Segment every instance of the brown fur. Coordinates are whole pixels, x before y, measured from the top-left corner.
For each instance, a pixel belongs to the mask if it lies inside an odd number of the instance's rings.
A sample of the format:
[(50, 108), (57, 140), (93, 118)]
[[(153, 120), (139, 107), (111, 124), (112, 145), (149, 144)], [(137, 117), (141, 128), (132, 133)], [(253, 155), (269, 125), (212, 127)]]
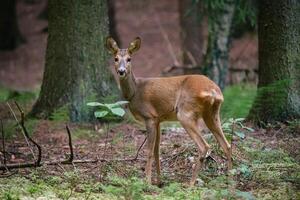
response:
[[(152, 164), (155, 159), (156, 163), (156, 170), (158, 174), (158, 181), (160, 181), (160, 166), (159, 155), (160, 133), (160, 122), (178, 120), (182, 125), (190, 136), (195, 142), (198, 148), (199, 154), (192, 176), (190, 184), (193, 185), (195, 182), (203, 161), (209, 149), (209, 146), (202, 136), (200, 131), (197, 126), (198, 119), (202, 118), (217, 140), (223, 149), (228, 159), (228, 169), (232, 169), (231, 152), (231, 148), (222, 131), (219, 114), (220, 108), (223, 101), (223, 96), (221, 91), (215, 83), (203, 75), (194, 75), (178, 76), (163, 78), (135, 78), (131, 68), (131, 54), (139, 49), (141, 41), (138, 37), (131, 43), (129, 49), (118, 49), (112, 38), (107, 38), (107, 47), (111, 52), (115, 52), (114, 55), (116, 60), (115, 65), (116, 70), (120, 75), (120, 68), (125, 71), (125, 75), (120, 76), (120, 85), (124, 98), (129, 101), (129, 108), (136, 119), (144, 122), (148, 133), (148, 152), (146, 168), (145, 167), (147, 181), (151, 183), (151, 174)], [(126, 61), (126, 66), (119, 66)]]

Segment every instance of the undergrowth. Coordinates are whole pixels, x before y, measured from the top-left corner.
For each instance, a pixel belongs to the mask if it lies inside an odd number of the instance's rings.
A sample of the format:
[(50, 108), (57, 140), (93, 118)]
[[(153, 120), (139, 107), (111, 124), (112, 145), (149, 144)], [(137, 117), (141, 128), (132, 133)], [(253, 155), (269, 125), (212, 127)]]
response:
[(226, 119), (229, 118), (243, 118), (247, 117), (248, 114), (255, 97), (256, 93), (256, 86), (247, 84), (243, 84), (239, 85), (234, 85), (226, 87), (223, 93), (224, 97), (224, 103), (222, 104), (221, 111), (222, 118)]
[(13, 90), (3, 87), (0, 86), (0, 102), (4, 102), (10, 100), (14, 100), (23, 104), (25, 103), (29, 103), (34, 101), (38, 96), (39, 92), (39, 90), (29, 91), (19, 91)]
[[(102, 167), (98, 174), (93, 176), (87, 175), (77, 166), (68, 170), (63, 170), (62, 174), (48, 175), (45, 168), (30, 169), (31, 173), (26, 175), (16, 174), (9, 177), (0, 179), (0, 199), (12, 200), (17, 199), (111, 199), (137, 200), (164, 199), (176, 200), (187, 199), (244, 199), (248, 200), (255, 199), (300, 199), (300, 164), (284, 150), (279, 148), (271, 148), (253, 135), (252, 129), (241, 124), (241, 119), (234, 119), (230, 117), (238, 118), (245, 117), (249, 110), (256, 91), (255, 87), (247, 85), (229, 87), (224, 91), (225, 101), (222, 110), (222, 117), (228, 119), (222, 125), (227, 138), (235, 147), (233, 152), (234, 168), (228, 175), (224, 172), (224, 163), (220, 163), (224, 154), (211, 136), (208, 140), (212, 147), (214, 155), (221, 159), (215, 162), (207, 161), (206, 166), (198, 175), (198, 184), (194, 187), (187, 187), (184, 182), (178, 177), (171, 179), (169, 173), (163, 173), (163, 187), (159, 187), (145, 183), (143, 179), (144, 175), (141, 168), (134, 164), (129, 164), (124, 167), (124, 162), (108, 163)], [(89, 137), (96, 140), (104, 135), (104, 131), (89, 131), (81, 127), (73, 131), (74, 141)], [(64, 122), (68, 120), (66, 107), (56, 111), (52, 116), (52, 121)], [(122, 133), (116, 132), (115, 137), (111, 142), (114, 146), (123, 141)], [(126, 153), (135, 155), (134, 141), (126, 146)], [(5, 129), (8, 135), (16, 129), (15, 123), (11, 122)], [(299, 129), (299, 121), (290, 122), (291, 133)], [(36, 121), (26, 121), (30, 133), (34, 131)], [(194, 153), (187, 151), (181, 155), (184, 162)], [(178, 124), (166, 124), (162, 127), (178, 129)], [(0, 99), (4, 93), (0, 91)], [(230, 127), (235, 124), (234, 130)], [(98, 175), (102, 176), (100, 181)], [(126, 123), (132, 119), (130, 117)]]
[[(206, 167), (199, 173), (198, 180), (198, 184), (194, 187), (187, 187), (184, 182), (178, 177), (174, 179), (167, 178), (171, 175), (163, 173), (163, 186), (159, 187), (147, 184), (143, 178), (144, 176), (139, 167), (133, 164), (124, 165), (124, 163), (116, 162), (108, 163), (101, 168), (101, 180), (81, 172), (81, 169), (76, 167), (70, 170), (66, 170), (60, 175), (49, 175), (45, 174), (45, 168), (31, 169), (31, 174), (25, 176), (19, 175), (13, 175), (12, 177), (0, 179), (0, 199), (35, 199), (39, 198), (52, 199), (120, 199), (129, 200), (172, 199), (176, 200), (191, 199), (244, 199), (248, 200), (255, 199), (299, 199), (300, 195), (299, 189), (300, 185), (300, 167), (298, 162), (282, 149), (278, 148), (270, 148), (260, 140), (252, 136), (252, 132), (240, 127), (236, 127), (237, 131), (244, 131), (245, 137), (239, 137), (239, 135), (233, 135), (231, 139), (233, 140), (235, 148), (233, 155), (234, 163), (234, 169), (230, 171), (228, 176), (224, 171), (224, 163), (209, 161), (206, 162)], [(215, 146), (212, 138), (208, 140), (212, 147), (215, 156), (220, 157), (224, 154), (216, 144)], [(186, 151), (186, 154), (182, 154), (184, 161), (192, 154)], [(116, 139), (112, 142), (118, 143), (121, 136), (117, 132)]]

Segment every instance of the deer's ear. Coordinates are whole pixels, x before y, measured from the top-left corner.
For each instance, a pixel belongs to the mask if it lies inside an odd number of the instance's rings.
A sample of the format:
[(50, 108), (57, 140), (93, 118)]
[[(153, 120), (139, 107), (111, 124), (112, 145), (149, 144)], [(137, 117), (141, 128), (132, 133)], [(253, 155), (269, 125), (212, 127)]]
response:
[(141, 45), (141, 39), (138, 37), (136, 37), (130, 44), (128, 50), (129, 53), (132, 54), (137, 51), (138, 51)]
[(110, 53), (115, 54), (118, 52), (119, 48), (115, 40), (111, 37), (107, 37), (106, 40), (106, 47), (109, 51)]

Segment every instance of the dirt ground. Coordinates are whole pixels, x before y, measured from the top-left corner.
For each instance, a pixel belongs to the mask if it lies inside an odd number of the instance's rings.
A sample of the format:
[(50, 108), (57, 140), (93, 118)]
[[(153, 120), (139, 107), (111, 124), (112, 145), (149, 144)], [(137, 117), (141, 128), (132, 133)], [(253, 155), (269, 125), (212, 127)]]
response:
[[(14, 177), (24, 177), (35, 184), (33, 177), (39, 177), (40, 181), (45, 180), (49, 177), (65, 177), (66, 173), (75, 171), (82, 180), (109, 185), (112, 177), (116, 176), (125, 178), (138, 177), (143, 180), (146, 161), (146, 147), (142, 145), (146, 136), (144, 128), (134, 123), (128, 123), (127, 119), (124, 123), (110, 125), (109, 132), (106, 132), (108, 127), (99, 125), (87, 125), (69, 124), (72, 136), (75, 160), (109, 160), (98, 162), (68, 165), (61, 164), (55, 165), (44, 165), (36, 169), (32, 168), (20, 169), (0, 173), (0, 177), (10, 176), (12, 181)], [(299, 191), (300, 186), (299, 179), (294, 175), (300, 167), (290, 163), (289, 159), (295, 159), (299, 164), (300, 134), (300, 129), (299, 125), (292, 130), (284, 124), (279, 124), (269, 129), (257, 129), (253, 132), (247, 132), (244, 139), (234, 136), (231, 141), (234, 167), (238, 172), (233, 178), (236, 189), (254, 194), (254, 196), (268, 196), (279, 191), (284, 197), (289, 196), (291, 191)], [(176, 126), (162, 128), (161, 152), (160, 157), (162, 172), (162, 182), (159, 186), (163, 188), (173, 182), (187, 184), (191, 177), (194, 161), (197, 157), (197, 150), (195, 145), (183, 129)], [(33, 138), (42, 148), (42, 162), (65, 160), (69, 155), (68, 137), (65, 127), (65, 122), (51, 121), (38, 121), (32, 131)], [(203, 134), (213, 149), (210, 155), (205, 161), (205, 165), (200, 174), (200, 178), (197, 187), (211, 187), (215, 189), (220, 186), (211, 185), (213, 181), (225, 176), (227, 172), (226, 167), (226, 158), (216, 142), (208, 132), (204, 131)], [(33, 162), (34, 158), (21, 133), (19, 128), (16, 128), (17, 134), (6, 141), (6, 155), (8, 163), (18, 163)], [(245, 149), (249, 148), (248, 153), (254, 151), (259, 153), (254, 154), (256, 161), (250, 161)], [(290, 192), (280, 190), (280, 184), (286, 184), (290, 188)], [(78, 194), (86, 192), (78, 188), (81, 182), (77, 182), (75, 190)], [(227, 189), (227, 184), (222, 178), (218, 184)], [(153, 169), (153, 184), (157, 183), (155, 169)], [(279, 173), (278, 177), (281, 182), (272, 177), (272, 173)], [(244, 172), (242, 166), (249, 166), (248, 171)], [(244, 178), (246, 173), (251, 173), (251, 178)], [(288, 153), (286, 158), (282, 152), (281, 148)], [(300, 195), (294, 192), (291, 199), (297, 199), (294, 195)], [(128, 161), (136, 156), (139, 151), (137, 159)], [(31, 146), (37, 156), (35, 148)], [(265, 187), (270, 188), (264, 192)], [(258, 161), (263, 163), (257, 165)], [(2, 158), (4, 153), (0, 153)], [(265, 160), (260, 161), (261, 157)]]

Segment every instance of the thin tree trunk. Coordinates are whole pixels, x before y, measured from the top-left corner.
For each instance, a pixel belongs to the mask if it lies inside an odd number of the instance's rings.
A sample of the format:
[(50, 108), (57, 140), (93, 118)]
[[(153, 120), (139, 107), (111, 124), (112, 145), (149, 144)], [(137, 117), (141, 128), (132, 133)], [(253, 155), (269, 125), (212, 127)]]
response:
[(69, 114), (71, 121), (86, 121), (91, 120), (93, 116), (86, 103), (92, 101), (104, 101), (109, 97), (117, 96), (117, 87), (109, 68), (108, 63), (108, 52), (104, 49), (105, 39), (108, 34), (108, 18), (107, 1), (99, 1), (87, 0), (83, 1), (59, 0), (51, 0), (49, 3), (49, 32), (47, 49), (46, 54), (46, 63), (43, 81), (39, 98), (38, 99), (32, 110), (31, 115), (39, 117), (46, 118), (57, 109), (63, 106), (68, 105), (70, 112)]
[(199, 67), (202, 63), (203, 57), (203, 45), (204, 39), (203, 32), (204, 34), (202, 23), (203, 21), (200, 16), (201, 8), (200, 2), (196, 2), (192, 0), (179, 0), (179, 13), (180, 17), (181, 35), (182, 58), (182, 63), (185, 65), (191, 65), (195, 67)]
[(110, 36), (114, 38), (114, 40), (119, 44), (117, 45), (122, 46), (121, 43), (118, 32), (117, 32), (115, 16), (115, 0), (107, 0), (108, 4), (108, 8), (109, 24), (109, 32)]
[(0, 3), (0, 50), (12, 50), (19, 46), (20, 44), (25, 42), (24, 38), (21, 36), (18, 25), (16, 11), (16, 0), (1, 0)]
[(300, 118), (300, 33), (300, 2), (296, 0), (260, 0), (259, 5), (258, 32), (259, 44), (259, 76), (258, 93), (249, 115), (249, 119), (253, 119), (257, 122), (265, 122), (284, 121), (296, 118)]
[(225, 0), (222, 8), (217, 12), (212, 12), (207, 14), (215, 16), (209, 16), (209, 31), (208, 44), (207, 51), (205, 57), (205, 73), (216, 83), (217, 83), (222, 90), (225, 88), (226, 80), (228, 69), (229, 62), (228, 57), (228, 53), (229, 37), (231, 25), (235, 7), (235, 0)]
[(41, 13), (40, 13), (38, 17), (39, 19), (48, 20), (48, 1), (47, 1), (45, 6)]

